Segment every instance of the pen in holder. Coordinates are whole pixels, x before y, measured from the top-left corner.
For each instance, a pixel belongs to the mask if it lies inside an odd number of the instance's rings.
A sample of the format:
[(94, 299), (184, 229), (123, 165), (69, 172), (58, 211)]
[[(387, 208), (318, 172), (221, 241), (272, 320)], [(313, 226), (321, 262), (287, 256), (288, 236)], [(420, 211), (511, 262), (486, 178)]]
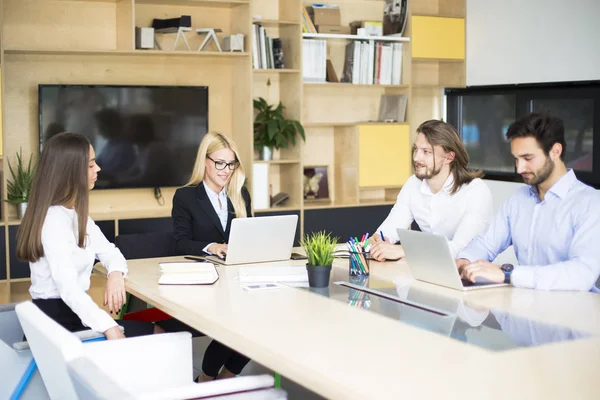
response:
[(349, 276), (369, 276), (370, 272), (369, 259), (370, 261), (370, 253), (367, 251), (349, 251)]

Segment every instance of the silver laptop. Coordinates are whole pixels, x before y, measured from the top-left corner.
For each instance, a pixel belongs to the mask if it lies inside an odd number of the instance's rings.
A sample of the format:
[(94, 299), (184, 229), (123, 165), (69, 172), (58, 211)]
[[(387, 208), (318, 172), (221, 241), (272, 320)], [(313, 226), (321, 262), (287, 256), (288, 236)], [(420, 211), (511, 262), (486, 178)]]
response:
[(444, 236), (435, 234), (409, 230), (399, 228), (397, 231), (412, 274), (415, 279), (462, 291), (504, 286), (508, 285), (504, 283), (480, 282), (474, 283), (461, 279), (446, 238)]
[(222, 259), (216, 256), (206, 256), (206, 259), (212, 262), (228, 265), (289, 260), (291, 256), (298, 219), (298, 215), (256, 217), (250, 218), (236, 218), (232, 221), (226, 257)]

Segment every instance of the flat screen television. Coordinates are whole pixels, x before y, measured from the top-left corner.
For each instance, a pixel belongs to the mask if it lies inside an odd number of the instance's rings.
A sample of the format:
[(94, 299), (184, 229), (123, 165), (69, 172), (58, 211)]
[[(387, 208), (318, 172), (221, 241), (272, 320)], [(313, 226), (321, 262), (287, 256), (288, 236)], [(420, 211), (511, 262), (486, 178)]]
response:
[(38, 85), (40, 151), (51, 136), (64, 131), (79, 133), (87, 137), (94, 146), (97, 162), (101, 169), (95, 186), (100, 189), (181, 186), (187, 183), (193, 168), (199, 144), (208, 129), (208, 87), (156, 86), (60, 85)]

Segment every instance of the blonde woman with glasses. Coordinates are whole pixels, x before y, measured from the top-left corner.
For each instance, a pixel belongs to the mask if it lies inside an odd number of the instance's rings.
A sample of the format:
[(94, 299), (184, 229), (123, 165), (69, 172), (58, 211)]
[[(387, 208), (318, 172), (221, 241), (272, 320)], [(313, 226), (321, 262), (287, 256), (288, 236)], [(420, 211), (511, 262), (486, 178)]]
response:
[[(236, 146), (231, 139), (221, 133), (207, 133), (200, 144), (191, 178), (187, 185), (177, 190), (174, 196), (172, 214), (177, 252), (182, 255), (215, 255), (225, 258), (231, 223), (234, 218), (252, 217), (250, 194), (244, 186), (245, 174)], [(250, 359), (246, 357), (213, 340), (205, 353), (201, 374), (197, 380), (201, 381), (232, 377), (239, 374)], [(186, 330), (196, 336), (203, 336), (203, 334), (176, 320), (171, 319), (158, 323), (164, 330), (169, 332)]]

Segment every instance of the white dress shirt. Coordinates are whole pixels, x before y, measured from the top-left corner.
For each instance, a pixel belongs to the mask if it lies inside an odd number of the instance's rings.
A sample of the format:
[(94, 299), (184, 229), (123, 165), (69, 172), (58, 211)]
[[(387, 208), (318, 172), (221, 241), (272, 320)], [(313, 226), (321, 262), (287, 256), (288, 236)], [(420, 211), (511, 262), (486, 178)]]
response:
[[(228, 205), (227, 194), (225, 188), (222, 189), (220, 193), (217, 193), (208, 187), (203, 180), (203, 184), (206, 191), (208, 197), (222, 225), (223, 231), (226, 231), (227, 224), (228, 218)], [(202, 250), (208, 254), (212, 254), (207, 248), (216, 243), (211, 243)]]
[(90, 277), (96, 256), (103, 263), (109, 274), (115, 271), (120, 271), (125, 275), (128, 270), (127, 263), (123, 255), (113, 244), (109, 242), (91, 218), (87, 222), (87, 232), (84, 248), (78, 248), (78, 226), (77, 215), (75, 211), (61, 206), (51, 206), (48, 210), (42, 229), (41, 239), (44, 252), (44, 256), (34, 263), (30, 263), (31, 277), (30, 293), (33, 299), (52, 299), (61, 298), (82, 321), (84, 325), (99, 333), (118, 325), (112, 317), (98, 306), (86, 292), (90, 286)]
[(492, 217), (492, 195), (486, 184), (480, 179), (475, 179), (468, 184), (462, 185), (456, 193), (450, 194), (454, 181), (451, 173), (440, 191), (433, 194), (426, 179), (420, 180), (414, 175), (409, 178), (398, 195), (396, 203), (388, 216), (375, 233), (383, 232), (384, 236), (394, 243), (399, 240), (396, 228), (402, 228), (407, 229), (413, 221), (417, 222), (422, 231), (442, 235), (448, 239), (450, 248), (454, 257), (477, 235), (481, 234), (487, 227)]

